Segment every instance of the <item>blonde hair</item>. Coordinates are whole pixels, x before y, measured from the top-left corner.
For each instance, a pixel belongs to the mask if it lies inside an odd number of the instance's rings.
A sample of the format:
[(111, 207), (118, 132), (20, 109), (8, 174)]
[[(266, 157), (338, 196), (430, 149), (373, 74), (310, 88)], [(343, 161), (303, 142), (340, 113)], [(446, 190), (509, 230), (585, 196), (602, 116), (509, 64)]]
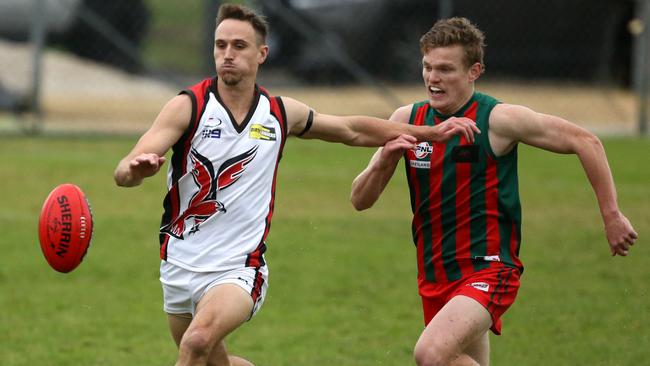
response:
[(469, 67), (476, 63), (480, 63), (484, 67), (483, 56), (484, 58), (485, 38), (483, 32), (470, 22), (467, 18), (459, 17), (454, 17), (447, 19), (442, 19), (437, 21), (430, 30), (423, 35), (420, 40), (420, 49), (423, 55), (427, 53), (431, 49), (456, 45), (463, 46), (466, 66)]

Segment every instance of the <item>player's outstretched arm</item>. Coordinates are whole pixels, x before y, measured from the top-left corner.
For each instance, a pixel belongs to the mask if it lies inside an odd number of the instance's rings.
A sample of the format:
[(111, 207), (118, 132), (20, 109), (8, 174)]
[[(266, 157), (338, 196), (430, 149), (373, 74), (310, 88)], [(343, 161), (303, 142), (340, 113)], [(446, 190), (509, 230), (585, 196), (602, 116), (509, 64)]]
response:
[(553, 152), (577, 155), (595, 193), (605, 228), (607, 238), (612, 255), (626, 256), (637, 238), (637, 234), (627, 218), (623, 215), (618, 206), (615, 185), (602, 143), (596, 136), (584, 129), (559, 117), (538, 113), (522, 106), (503, 104), (495, 107), (490, 117), (490, 141), (495, 152), (509, 149), (518, 141)]
[[(381, 194), (392, 177), (399, 161), (403, 157), (404, 152), (415, 147), (417, 142), (415, 137), (408, 135), (401, 135), (396, 138), (388, 142), (382, 147), (380, 147), (371, 159), (368, 165), (354, 180), (352, 184), (350, 200), (355, 209), (360, 210), (364, 210), (372, 207), (379, 198)], [(412, 105), (407, 105), (396, 110), (390, 118), (391, 121), (402, 123), (408, 123), (409, 118)]]
[(409, 135), (414, 137), (419, 141), (429, 141), (436, 142), (445, 141), (457, 134), (463, 134), (469, 142), (474, 140), (474, 134), (480, 132), (472, 120), (465, 118), (452, 118), (437, 126), (415, 126), (404, 123), (393, 123), (382, 119), (365, 116), (336, 116), (313, 112), (310, 119), (310, 108), (302, 103), (290, 98), (282, 97), (287, 117), (287, 121), (290, 134), (296, 135), (310, 139), (319, 139), (331, 142), (338, 142), (354, 146), (379, 147), (401, 135)]
[(144, 133), (130, 153), (120, 161), (114, 173), (115, 182), (119, 186), (130, 187), (139, 185), (144, 179), (157, 173), (165, 161), (164, 155), (181, 136), (189, 124), (192, 106), (190, 98), (183, 93), (171, 99), (163, 108), (148, 131)]

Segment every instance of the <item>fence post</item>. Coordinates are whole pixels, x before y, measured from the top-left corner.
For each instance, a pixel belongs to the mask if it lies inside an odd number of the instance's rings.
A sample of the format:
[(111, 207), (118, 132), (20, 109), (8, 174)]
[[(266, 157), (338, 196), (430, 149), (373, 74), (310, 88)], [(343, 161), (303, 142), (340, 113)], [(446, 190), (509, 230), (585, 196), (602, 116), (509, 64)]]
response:
[(648, 128), (648, 111), (650, 79), (648, 75), (650, 71), (650, 60), (648, 43), (650, 42), (650, 0), (637, 0), (636, 5), (636, 13), (635, 18), (631, 24), (630, 29), (634, 36), (634, 85), (638, 98), (638, 133), (642, 136), (647, 134)]
[(30, 133), (38, 133), (42, 127), (41, 85), (42, 77), (42, 63), (43, 51), (45, 43), (46, 34), (45, 23), (45, 0), (33, 0), (33, 14), (30, 38), (33, 47), (32, 58), (32, 80), (30, 94), (30, 107), (34, 114), (34, 120), (32, 125), (27, 128)]
[(447, 19), (452, 17), (453, 11), (453, 0), (439, 0), (438, 7), (439, 19)]
[(204, 61), (204, 68), (207, 75), (214, 75), (216, 72), (214, 63), (213, 52), (214, 43), (215, 21), (218, 9), (222, 2), (218, 0), (205, 0), (204, 7), (205, 11), (204, 28), (204, 55), (201, 56)]

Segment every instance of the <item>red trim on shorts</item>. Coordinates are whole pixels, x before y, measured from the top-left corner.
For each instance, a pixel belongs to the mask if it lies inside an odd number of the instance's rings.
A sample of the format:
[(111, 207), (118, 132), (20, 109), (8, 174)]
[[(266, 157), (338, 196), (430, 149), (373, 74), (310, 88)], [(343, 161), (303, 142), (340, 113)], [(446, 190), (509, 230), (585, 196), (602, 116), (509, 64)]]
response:
[(257, 303), (258, 300), (261, 296), (262, 287), (264, 283), (264, 279), (262, 273), (258, 270), (256, 270), (255, 275), (255, 277), (251, 292), (251, 296), (254, 304)]

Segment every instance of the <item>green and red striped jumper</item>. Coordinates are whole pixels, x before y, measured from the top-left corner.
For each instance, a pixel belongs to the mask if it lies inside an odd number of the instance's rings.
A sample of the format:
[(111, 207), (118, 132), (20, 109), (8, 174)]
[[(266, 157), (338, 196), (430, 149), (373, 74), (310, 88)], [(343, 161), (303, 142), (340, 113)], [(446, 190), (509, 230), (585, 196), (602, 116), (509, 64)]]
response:
[[(521, 210), (518, 190), (517, 157), (516, 147), (505, 156), (496, 157), (488, 141), (489, 115), (498, 101), (489, 96), (475, 92), (470, 100), (453, 117), (463, 116), (475, 120), (482, 133), (475, 135), (475, 144), (471, 144), (462, 136), (455, 136), (445, 143), (420, 142), (416, 150), (408, 151), (405, 155), (405, 164), (413, 213), (412, 230), (414, 243), (417, 247), (418, 275), (421, 280), (440, 283), (454, 281), (482, 269), (498, 265), (513, 267), (523, 271), (523, 267), (518, 257), (521, 234)], [(450, 117), (441, 115), (426, 101), (414, 104), (409, 123), (416, 125), (438, 125)]]

